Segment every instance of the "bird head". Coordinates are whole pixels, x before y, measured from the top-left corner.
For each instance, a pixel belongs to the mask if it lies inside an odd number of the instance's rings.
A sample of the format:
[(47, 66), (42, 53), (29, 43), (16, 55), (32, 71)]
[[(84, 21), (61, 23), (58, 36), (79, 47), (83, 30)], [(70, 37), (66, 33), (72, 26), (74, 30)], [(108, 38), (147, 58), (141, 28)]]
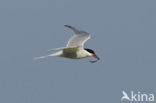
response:
[(94, 63), (100, 59), (95, 53), (93, 50), (86, 48), (84, 48), (86, 51), (90, 53), (92, 57), (96, 58), (96, 60), (95, 61), (91, 61), (89, 62)]

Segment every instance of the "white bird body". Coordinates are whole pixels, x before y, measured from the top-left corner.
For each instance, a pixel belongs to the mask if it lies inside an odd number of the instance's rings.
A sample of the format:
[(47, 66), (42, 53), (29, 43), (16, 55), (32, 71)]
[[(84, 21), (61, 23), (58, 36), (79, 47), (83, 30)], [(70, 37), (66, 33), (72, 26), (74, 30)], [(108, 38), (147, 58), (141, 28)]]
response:
[(95, 62), (100, 59), (95, 55), (95, 54), (93, 50), (89, 49), (83, 48), (84, 43), (89, 39), (90, 39), (90, 37), (89, 33), (88, 33), (84, 31), (79, 30), (71, 26), (67, 25), (64, 25), (67, 27), (73, 30), (74, 34), (69, 40), (66, 47), (59, 48), (48, 50), (51, 51), (57, 51), (57, 52), (46, 56), (36, 57), (36, 59), (41, 59), (54, 56), (59, 57), (61, 57), (73, 59), (79, 59), (93, 56), (94, 57), (98, 60), (95, 61), (91, 61), (91, 62)]
[(57, 57), (61, 57), (73, 59), (79, 59), (88, 57), (93, 56), (85, 50), (82, 49), (78, 50), (75, 51), (73, 48), (67, 48), (62, 50), (61, 50), (57, 52), (46, 56), (36, 57), (36, 59), (41, 59), (49, 57), (53, 57), (53, 56)]

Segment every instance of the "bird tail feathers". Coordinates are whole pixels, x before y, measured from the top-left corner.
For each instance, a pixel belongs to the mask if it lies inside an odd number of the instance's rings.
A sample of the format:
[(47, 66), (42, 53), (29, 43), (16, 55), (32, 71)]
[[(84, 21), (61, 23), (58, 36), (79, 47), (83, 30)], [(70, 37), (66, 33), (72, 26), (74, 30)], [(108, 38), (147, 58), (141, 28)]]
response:
[(44, 59), (50, 56), (51, 55), (47, 55), (45, 56), (35, 57), (34, 60), (43, 59)]

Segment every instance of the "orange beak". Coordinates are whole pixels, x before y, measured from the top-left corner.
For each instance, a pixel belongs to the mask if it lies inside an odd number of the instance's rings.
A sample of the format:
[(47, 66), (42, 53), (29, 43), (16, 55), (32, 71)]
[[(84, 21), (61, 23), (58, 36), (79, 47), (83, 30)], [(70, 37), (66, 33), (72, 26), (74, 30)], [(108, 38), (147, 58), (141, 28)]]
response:
[(94, 54), (91, 55), (95, 58), (99, 58)]
[(95, 61), (91, 61), (89, 62), (93, 63), (97, 62), (100, 58), (94, 54), (91, 55), (95, 58), (97, 59)]

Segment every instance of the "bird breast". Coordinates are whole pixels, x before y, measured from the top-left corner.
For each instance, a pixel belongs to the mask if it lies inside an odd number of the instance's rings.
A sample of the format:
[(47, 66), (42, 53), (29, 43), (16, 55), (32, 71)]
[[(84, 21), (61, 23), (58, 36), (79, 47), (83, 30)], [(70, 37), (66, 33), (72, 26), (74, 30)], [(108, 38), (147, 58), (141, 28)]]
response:
[(78, 59), (85, 58), (90, 56), (88, 52), (84, 50), (81, 50), (77, 51), (77, 57)]

